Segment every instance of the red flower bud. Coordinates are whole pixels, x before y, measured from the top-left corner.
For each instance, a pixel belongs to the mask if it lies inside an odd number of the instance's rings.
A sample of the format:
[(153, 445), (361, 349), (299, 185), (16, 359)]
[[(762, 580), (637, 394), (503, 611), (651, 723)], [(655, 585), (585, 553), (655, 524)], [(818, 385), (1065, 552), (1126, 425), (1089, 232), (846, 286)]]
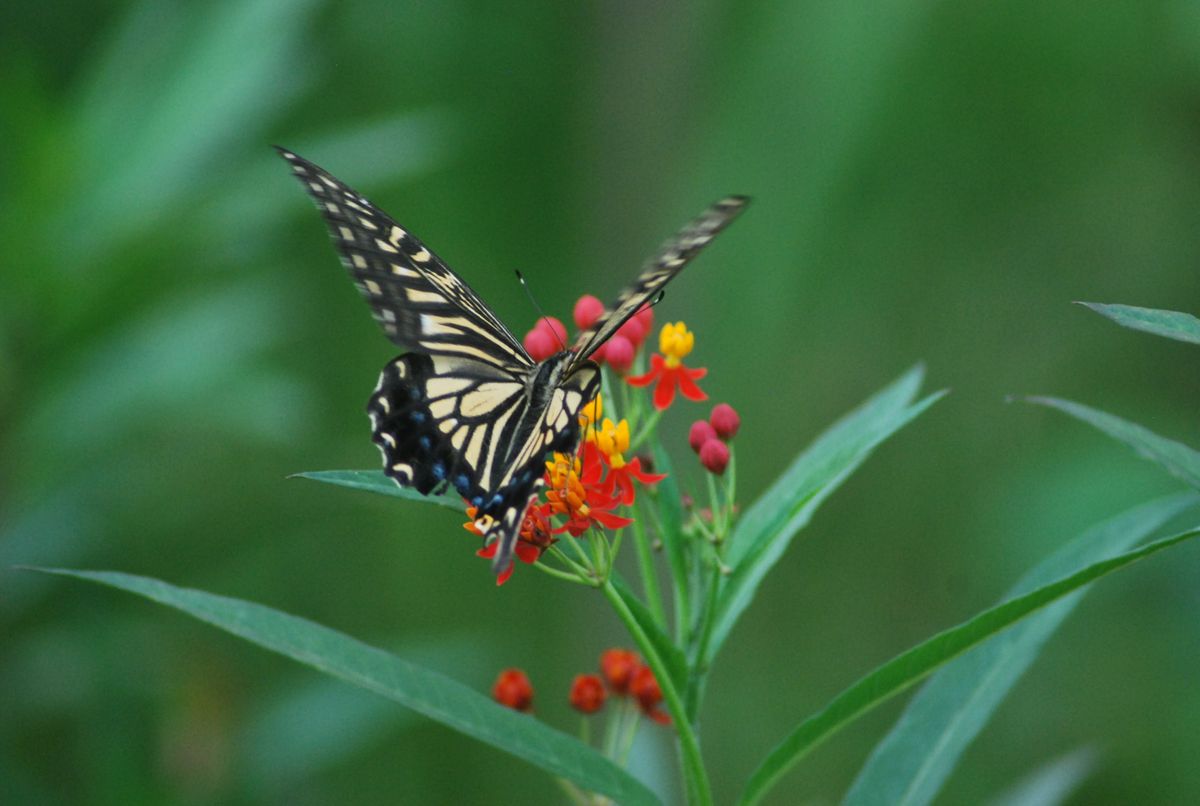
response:
[(717, 433), (713, 426), (708, 422), (703, 420), (698, 420), (693, 423), (689, 431), (688, 442), (693, 451), (699, 454), (702, 447), (707, 441), (717, 440)]
[(528, 711), (532, 708), (534, 691), (531, 684), (525, 672), (516, 668), (511, 668), (501, 671), (493, 687), (492, 693), (494, 698), (498, 703), (518, 711)]
[(602, 681), (598, 675), (592, 674), (580, 674), (575, 677), (571, 687), (569, 699), (571, 705), (577, 710), (585, 714), (591, 714), (597, 712), (603, 707), (606, 697), (606, 692)]
[(699, 453), (700, 462), (708, 471), (716, 475), (721, 475), (725, 470), (730, 458), (729, 447), (718, 439), (710, 439), (701, 446)]
[(628, 649), (612, 648), (602, 653), (600, 660), (601, 671), (610, 688), (615, 692), (621, 694), (627, 693), (634, 674), (641, 665), (637, 655)]
[(597, 297), (590, 295), (584, 295), (579, 298), (574, 307), (573, 314), (574, 321), (578, 329), (585, 330), (593, 325), (605, 311), (605, 306)]
[(657, 707), (662, 700), (662, 695), (660, 687), (651, 669), (646, 666), (639, 666), (630, 683), (630, 692), (638, 702), (640, 708), (645, 715), (662, 724), (670, 724), (670, 717), (661, 711)]
[(630, 368), (633, 362), (635, 351), (634, 345), (618, 331), (605, 345), (604, 360), (614, 371), (623, 374)]
[(534, 328), (544, 330), (550, 334), (555, 346), (555, 351), (564, 349), (567, 342), (567, 331), (565, 325), (558, 319), (554, 317), (542, 317), (538, 321)]
[(530, 357), (537, 361), (542, 361), (554, 355), (558, 350), (558, 344), (550, 330), (540, 327), (535, 327), (524, 336), (523, 344)]
[(720, 403), (713, 408), (710, 418), (711, 425), (721, 440), (728, 442), (735, 436), (740, 426), (740, 417), (730, 404)]

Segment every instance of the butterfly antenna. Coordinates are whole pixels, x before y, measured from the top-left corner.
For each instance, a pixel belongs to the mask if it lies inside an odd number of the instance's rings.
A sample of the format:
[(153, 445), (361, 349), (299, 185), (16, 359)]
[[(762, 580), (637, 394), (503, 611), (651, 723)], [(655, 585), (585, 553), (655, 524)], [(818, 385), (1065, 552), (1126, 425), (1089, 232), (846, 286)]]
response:
[[(529, 300), (539, 316), (539, 321), (548, 319), (543, 310), (534, 297), (523, 275), (520, 270), (515, 270), (515, 274)], [(553, 328), (550, 329), (561, 350), (567, 350), (566, 346)]]

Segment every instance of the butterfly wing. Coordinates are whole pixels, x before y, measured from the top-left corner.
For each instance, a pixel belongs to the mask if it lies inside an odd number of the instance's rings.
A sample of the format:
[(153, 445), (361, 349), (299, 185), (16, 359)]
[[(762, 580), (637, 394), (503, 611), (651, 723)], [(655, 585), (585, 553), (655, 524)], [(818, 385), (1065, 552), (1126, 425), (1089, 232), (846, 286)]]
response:
[(589, 357), (646, 303), (654, 299), (670, 280), (722, 230), (738, 216), (750, 200), (743, 196), (729, 196), (715, 203), (663, 244), (658, 253), (645, 264), (642, 271), (633, 283), (624, 289), (613, 304), (590, 328), (579, 335), (573, 347), (576, 365)]
[(341, 258), (390, 340), (412, 350), (386, 365), (368, 404), (373, 440), (383, 455), (385, 473), (402, 486), (410, 486), (425, 494), (450, 486), (477, 508), (477, 522), (485, 527), (485, 539), (499, 542), (492, 566), (497, 573), (508, 567), (529, 501), (543, 484), (544, 458), (553, 450), (573, 450), (578, 438), (578, 412), (597, 394), (599, 375), (591, 362), (562, 373), (570, 355), (536, 366), (520, 344), (471, 289), (430, 250), (362, 196), (314, 164), (286, 150), (278, 149), (322, 212)]
[(403, 347), (433, 355), (444, 355), (471, 359), (518, 373), (535, 365), (520, 343), (462, 279), (453, 273), (439, 257), (361, 195), (319, 167), (289, 151), (277, 148), (323, 215), (338, 254), (390, 340)]

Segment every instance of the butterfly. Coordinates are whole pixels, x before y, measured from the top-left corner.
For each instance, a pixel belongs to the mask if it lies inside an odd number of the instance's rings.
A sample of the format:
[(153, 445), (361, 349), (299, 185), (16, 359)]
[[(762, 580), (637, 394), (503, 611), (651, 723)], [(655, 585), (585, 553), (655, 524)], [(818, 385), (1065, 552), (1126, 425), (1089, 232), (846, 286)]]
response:
[(574, 452), (581, 436), (579, 413), (600, 391), (600, 370), (590, 356), (643, 306), (657, 299), (666, 283), (743, 210), (748, 199), (734, 195), (717, 202), (663, 245), (638, 276), (592, 326), (581, 333), (572, 346), (538, 363), (475, 292), (425, 245), (361, 195), (319, 167), (288, 150), (276, 147), (324, 217), (340, 258), (390, 341), (408, 351), (386, 364), (367, 405), (373, 441), (382, 452), (384, 473), (402, 487), (412, 487), (424, 495), (452, 488), (476, 509), (475, 524), (487, 543), (499, 541), (492, 568), (497, 574), (508, 568), (526, 511), (544, 482), (544, 463), (551, 452)]

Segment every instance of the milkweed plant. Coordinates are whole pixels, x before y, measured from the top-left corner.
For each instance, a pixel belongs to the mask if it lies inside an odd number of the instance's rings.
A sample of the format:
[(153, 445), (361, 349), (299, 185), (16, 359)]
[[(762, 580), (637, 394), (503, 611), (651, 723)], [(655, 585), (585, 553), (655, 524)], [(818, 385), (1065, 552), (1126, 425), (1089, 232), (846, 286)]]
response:
[[(728, 401), (710, 405), (701, 383), (706, 375), (696, 334), (681, 321), (656, 326), (649, 306), (625, 323), (595, 356), (602, 367), (602, 393), (582, 411), (579, 448), (547, 458), (543, 486), (524, 516), (513, 564), (496, 577), (497, 584), (519, 585), (524, 568), (548, 574), (586, 596), (602, 596), (629, 635), (625, 646), (595, 646), (596, 666), (535, 684), (521, 668), (498, 669), (491, 691), (481, 692), (326, 627), (259, 605), (117, 572), (40, 569), (109, 584), (174, 607), (244, 638), (383, 696), (547, 771), (575, 804), (654, 804), (661, 797), (626, 770), (637, 731), (661, 731), (678, 746), (680, 790), (689, 804), (714, 802), (699, 722), (709, 672), (765, 577), (823, 501), (886, 439), (935, 404), (942, 392), (919, 397), (923, 369), (913, 368), (834, 424), (800, 453), (769, 487), (748, 502), (737, 486), (737, 440), (742, 415)], [(1190, 492), (1144, 503), (1086, 530), (1020, 579), (999, 604), (920, 643), (861, 677), (774, 744), (743, 786), (739, 804), (756, 804), (816, 746), (862, 714), (926, 678), (931, 678), (871, 755), (846, 794), (845, 803), (927, 803), (936, 795), (964, 750), (1078, 600), (1082, 589), (1101, 576), (1200, 534), (1195, 528), (1151, 539), (1195, 509), (1200, 497)], [(1027, 401), (1061, 410), (1124, 442), (1194, 487), (1200, 487), (1200, 453), (1124, 420), (1071, 401), (1037, 396)], [(425, 497), (395, 485), (379, 471), (326, 471), (300, 474), (310, 479), (455, 509), (465, 517), (465, 532), (481, 540), (476, 514), (452, 493)], [(1123, 326), (1200, 344), (1200, 321), (1186, 314), (1116, 305), (1089, 306)], [(544, 316), (523, 340), (529, 356), (540, 361), (569, 343), (563, 322)], [(578, 728), (566, 732), (539, 720), (534, 703), (544, 696), (563, 698), (580, 714)], [(605, 310), (598, 298), (583, 296), (573, 308), (574, 325), (585, 331)], [(663, 417), (691, 420), (685, 445), (662, 440), (658, 427)], [(496, 546), (475, 543), (476, 554), (490, 558)], [(695, 489), (682, 484), (683, 476), (701, 478)], [(634, 569), (629, 580), (617, 568)]]

